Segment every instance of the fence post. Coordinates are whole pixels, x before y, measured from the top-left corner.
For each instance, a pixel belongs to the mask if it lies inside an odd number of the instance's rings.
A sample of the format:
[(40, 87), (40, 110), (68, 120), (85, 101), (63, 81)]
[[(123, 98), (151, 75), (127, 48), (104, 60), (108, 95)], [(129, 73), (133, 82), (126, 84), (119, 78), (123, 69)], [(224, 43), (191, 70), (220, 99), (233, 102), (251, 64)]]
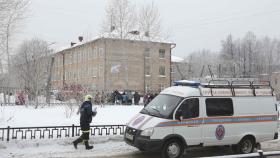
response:
[(9, 141), (10, 130), (10, 126), (8, 126), (7, 129), (7, 141)]
[(74, 137), (74, 127), (75, 127), (73, 123), (72, 125), (72, 137)]
[(265, 158), (264, 154), (263, 156), (263, 151), (262, 150), (258, 150), (258, 151), (260, 158)]

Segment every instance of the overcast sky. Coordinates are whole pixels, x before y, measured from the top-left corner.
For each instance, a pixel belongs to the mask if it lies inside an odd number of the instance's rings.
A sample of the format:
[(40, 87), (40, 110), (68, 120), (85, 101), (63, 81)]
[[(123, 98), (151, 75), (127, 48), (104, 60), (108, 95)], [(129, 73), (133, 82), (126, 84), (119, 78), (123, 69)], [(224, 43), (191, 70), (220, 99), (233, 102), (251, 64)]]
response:
[[(219, 51), (221, 40), (231, 33), (234, 38), (243, 37), (248, 31), (252, 31), (259, 37), (268, 36), (274, 38), (280, 38), (280, 0), (154, 0), (158, 6), (164, 28), (170, 33), (170, 40), (177, 44), (176, 48), (173, 50), (173, 54), (177, 56), (183, 57), (194, 51), (204, 49), (208, 49), (212, 51)], [(110, 0), (31, 0), (30, 11), (30, 15), (18, 38), (18, 41), (35, 37), (42, 38), (50, 43), (55, 42), (54, 48), (70, 45), (70, 41), (75, 41), (79, 35), (81, 35), (94, 38), (100, 30), (101, 24), (104, 17), (106, 5)], [(130, 0), (138, 5), (149, 3), (153, 0)]]

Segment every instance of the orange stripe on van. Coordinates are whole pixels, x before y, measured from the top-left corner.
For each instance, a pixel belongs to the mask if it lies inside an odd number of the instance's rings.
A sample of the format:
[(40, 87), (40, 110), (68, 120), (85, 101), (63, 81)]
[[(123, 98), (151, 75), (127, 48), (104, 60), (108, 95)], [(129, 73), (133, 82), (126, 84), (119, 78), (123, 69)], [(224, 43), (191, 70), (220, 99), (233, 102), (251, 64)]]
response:
[(268, 122), (273, 122), (278, 121), (278, 116), (276, 115), (257, 115), (253, 116), (251, 115), (249, 116), (229, 116), (213, 117), (201, 118), (185, 119), (182, 121), (175, 120), (164, 122), (162, 122), (156, 125), (156, 127), (175, 126), (195, 126), (205, 124), (205, 125), (210, 124), (228, 124), (247, 123)]

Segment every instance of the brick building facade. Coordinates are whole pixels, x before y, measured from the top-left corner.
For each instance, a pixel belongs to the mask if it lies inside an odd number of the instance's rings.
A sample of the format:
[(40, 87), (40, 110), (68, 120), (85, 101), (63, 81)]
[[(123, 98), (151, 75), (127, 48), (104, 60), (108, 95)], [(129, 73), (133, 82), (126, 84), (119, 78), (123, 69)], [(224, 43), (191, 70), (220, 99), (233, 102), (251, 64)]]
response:
[(136, 90), (141, 92), (148, 91), (159, 91), (169, 86), (171, 81), (170, 71), (171, 61), (171, 51), (174, 44), (170, 43), (163, 43), (147, 41), (130, 40), (107, 38), (99, 38), (89, 42), (79, 44), (60, 51), (55, 54), (55, 59), (52, 74), (52, 85), (53, 89), (60, 89), (64, 86), (71, 85), (78, 85), (95, 90), (112, 91), (116, 89), (121, 90)]

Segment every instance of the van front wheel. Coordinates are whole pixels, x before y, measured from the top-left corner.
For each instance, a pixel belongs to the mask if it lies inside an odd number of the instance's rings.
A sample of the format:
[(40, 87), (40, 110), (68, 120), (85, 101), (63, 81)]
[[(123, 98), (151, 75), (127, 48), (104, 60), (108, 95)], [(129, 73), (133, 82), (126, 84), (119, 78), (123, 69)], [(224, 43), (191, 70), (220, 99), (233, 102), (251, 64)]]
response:
[(164, 144), (162, 152), (162, 157), (165, 158), (180, 158), (182, 156), (184, 149), (184, 148), (181, 142), (175, 139), (170, 139), (172, 140), (169, 140)]

